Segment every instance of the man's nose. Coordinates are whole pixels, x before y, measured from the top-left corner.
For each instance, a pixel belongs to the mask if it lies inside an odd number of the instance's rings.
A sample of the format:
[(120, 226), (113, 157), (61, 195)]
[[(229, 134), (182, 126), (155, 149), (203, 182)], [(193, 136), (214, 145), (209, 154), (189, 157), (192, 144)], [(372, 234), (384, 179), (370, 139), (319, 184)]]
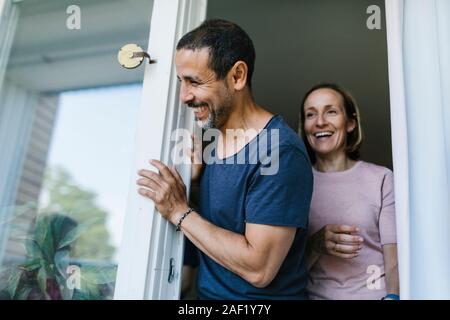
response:
[(181, 84), (180, 91), (180, 101), (184, 104), (186, 104), (194, 100), (194, 96), (187, 86), (183, 84)]

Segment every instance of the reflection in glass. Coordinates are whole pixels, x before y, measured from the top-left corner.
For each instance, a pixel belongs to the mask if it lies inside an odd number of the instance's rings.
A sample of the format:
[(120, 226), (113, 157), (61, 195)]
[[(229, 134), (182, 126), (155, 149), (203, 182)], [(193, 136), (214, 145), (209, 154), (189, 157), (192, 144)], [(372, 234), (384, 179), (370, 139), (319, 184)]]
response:
[(19, 2), (6, 0), (0, 24), (0, 150), (0, 299), (109, 299), (113, 297), (122, 227), (128, 189), (137, 114), (142, 88), (143, 68), (131, 71), (121, 68), (116, 59), (117, 51), (124, 43), (133, 42), (145, 48), (147, 44), (152, 4), (152, 0), (104, 1), (81, 0), (77, 2), (81, 10), (81, 30), (69, 30), (66, 25), (66, 8), (73, 3), (67, 0), (30, 0)]
[[(36, 113), (15, 184), (16, 191), (9, 206), (0, 206), (0, 227), (2, 231), (2, 265), (0, 271), (0, 299), (111, 299), (113, 295), (117, 261), (117, 253), (120, 242), (123, 217), (126, 201), (129, 171), (131, 165), (134, 128), (141, 88), (140, 84), (123, 86), (63, 93), (59, 97), (51, 124), (46, 127), (50, 132), (46, 135), (37, 133), (45, 130), (42, 119)], [(21, 154), (16, 152), (17, 161)]]

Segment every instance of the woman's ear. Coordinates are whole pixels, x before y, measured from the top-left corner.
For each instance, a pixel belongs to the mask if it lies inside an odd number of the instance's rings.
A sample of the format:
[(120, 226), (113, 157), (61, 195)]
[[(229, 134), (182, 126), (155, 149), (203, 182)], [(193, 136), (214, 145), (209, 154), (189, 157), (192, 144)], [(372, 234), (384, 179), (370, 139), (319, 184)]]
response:
[(357, 122), (356, 121), (355, 119), (349, 119), (347, 122), (347, 133), (349, 133), (353, 132), (356, 127)]
[(247, 84), (248, 69), (247, 64), (243, 61), (237, 61), (234, 65), (230, 71), (232, 84), (233, 88), (238, 91), (243, 90)]

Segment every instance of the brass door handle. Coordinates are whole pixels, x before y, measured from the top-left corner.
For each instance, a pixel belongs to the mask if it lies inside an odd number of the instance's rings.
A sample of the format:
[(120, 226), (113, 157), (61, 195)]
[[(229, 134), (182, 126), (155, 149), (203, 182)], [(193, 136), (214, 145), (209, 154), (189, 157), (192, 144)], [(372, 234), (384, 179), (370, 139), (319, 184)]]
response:
[(117, 56), (119, 64), (123, 67), (128, 69), (132, 69), (136, 68), (141, 65), (144, 59), (147, 58), (149, 59), (149, 64), (156, 63), (156, 60), (151, 59), (150, 55), (146, 52), (140, 47), (136, 44), (127, 44), (120, 49)]

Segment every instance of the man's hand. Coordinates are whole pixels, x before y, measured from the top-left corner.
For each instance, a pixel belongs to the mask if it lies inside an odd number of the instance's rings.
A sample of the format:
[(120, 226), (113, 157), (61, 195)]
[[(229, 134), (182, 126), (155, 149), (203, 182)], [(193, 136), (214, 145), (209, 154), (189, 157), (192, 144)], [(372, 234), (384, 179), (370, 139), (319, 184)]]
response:
[(313, 250), (321, 254), (325, 254), (347, 259), (353, 258), (359, 255), (359, 252), (362, 247), (363, 238), (352, 234), (359, 231), (357, 227), (345, 225), (326, 225), (312, 236), (310, 240), (311, 244)]
[(149, 163), (158, 169), (159, 173), (147, 170), (140, 170), (138, 173), (142, 178), (136, 181), (138, 185), (144, 187), (138, 189), (139, 194), (151, 199), (155, 204), (156, 208), (164, 218), (175, 224), (177, 223), (181, 215), (189, 209), (186, 193), (186, 188), (181, 177), (174, 167), (169, 168), (161, 162), (157, 160), (151, 160)]

